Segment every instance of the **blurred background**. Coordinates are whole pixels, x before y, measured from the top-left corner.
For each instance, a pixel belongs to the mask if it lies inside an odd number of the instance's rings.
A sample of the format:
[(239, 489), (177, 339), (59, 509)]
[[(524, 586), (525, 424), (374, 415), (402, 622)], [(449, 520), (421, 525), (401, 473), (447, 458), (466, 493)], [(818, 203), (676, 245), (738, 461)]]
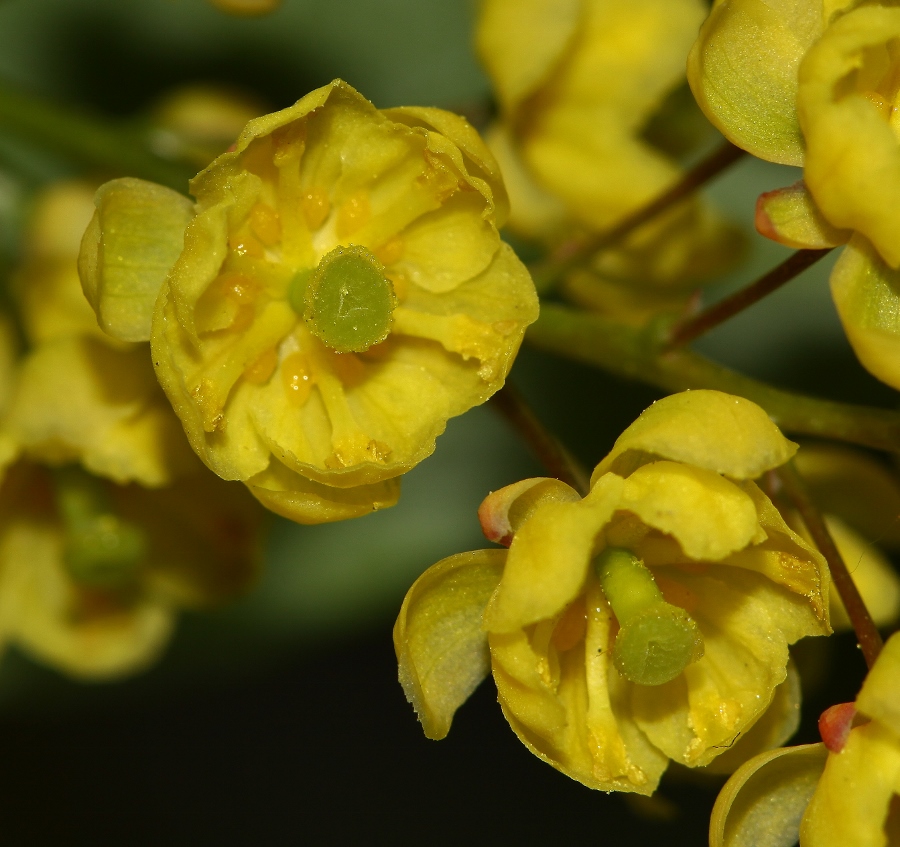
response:
[[(461, 710), (446, 741), (426, 741), (397, 683), (390, 629), (405, 591), (422, 570), (449, 554), (484, 546), (474, 512), (488, 491), (542, 471), (490, 406), (451, 422), (434, 455), (406, 476), (399, 506), (350, 523), (309, 528), (276, 521), (268, 540), (266, 573), (251, 596), (216, 613), (186, 614), (160, 665), (123, 683), (74, 683), (9, 649), (0, 663), (0, 844), (71, 844), (342, 843), (349, 838), (364, 844), (387, 832), (399, 843), (436, 844), (451, 840), (534, 843), (584, 834), (618, 845), (703, 843), (717, 784), (674, 772), (652, 804), (592, 793), (530, 756), (505, 725), (489, 680)], [(232, 19), (200, 0), (0, 0), (0, 82), (110, 119), (135, 120), (160, 96), (183, 83), (227, 84), (258, 99), (269, 110), (287, 106), (310, 90), (340, 76), (379, 106), (434, 105), (463, 112), (476, 121), (491, 113), (490, 89), (469, 44), (475, 5), (468, 0), (285, 0), (280, 10), (264, 19)], [(888, 405), (893, 395), (856, 365), (830, 303), (825, 262), (704, 340), (698, 349), (727, 364), (772, 382), (833, 398)], [(512, 378), (545, 421), (588, 465), (597, 463), (621, 431), (658, 395), (653, 390), (524, 349)], [(4, 276), (16, 260), (17, 232), (35, 187), (79, 171), (73, 165), (18, 138), (0, 124), (0, 244)], [(713, 184), (710, 194), (748, 229), (748, 259), (711, 294), (719, 296), (778, 262), (788, 251), (751, 234), (754, 196), (798, 178), (788, 169), (747, 160)], [(831, 647), (848, 669), (834, 689), (816, 694), (804, 706), (804, 740), (813, 740), (815, 715), (838, 697), (853, 699), (863, 670), (852, 641), (844, 638)]]

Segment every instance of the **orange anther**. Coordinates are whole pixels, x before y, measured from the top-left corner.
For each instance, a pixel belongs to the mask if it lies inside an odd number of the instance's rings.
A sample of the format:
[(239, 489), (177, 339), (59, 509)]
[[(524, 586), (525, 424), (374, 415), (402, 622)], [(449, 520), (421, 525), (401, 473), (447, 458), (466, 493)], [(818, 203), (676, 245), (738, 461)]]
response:
[(317, 230), (326, 220), (330, 212), (330, 201), (327, 191), (320, 187), (313, 187), (304, 192), (301, 203), (305, 220), (310, 231)]
[(340, 206), (337, 216), (336, 229), (338, 238), (343, 239), (353, 234), (367, 224), (371, 217), (371, 210), (367, 193), (360, 191), (352, 195)]
[(251, 232), (267, 247), (275, 246), (281, 239), (281, 226), (279, 214), (269, 205), (262, 203), (257, 203), (250, 212), (249, 223)]

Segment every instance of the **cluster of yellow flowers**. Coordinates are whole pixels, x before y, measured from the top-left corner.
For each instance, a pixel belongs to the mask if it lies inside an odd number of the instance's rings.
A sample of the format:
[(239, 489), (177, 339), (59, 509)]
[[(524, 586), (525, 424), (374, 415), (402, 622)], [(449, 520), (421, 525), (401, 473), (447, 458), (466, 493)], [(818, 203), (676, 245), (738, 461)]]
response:
[[(249, 588), (258, 570), (263, 508), (306, 525), (360, 517), (398, 502), (401, 476), (428, 457), (449, 421), (501, 390), (528, 328), (540, 319), (536, 284), (499, 229), (545, 257), (553, 279), (538, 282), (575, 312), (616, 342), (622, 370), (673, 390), (626, 428), (580, 492), (575, 477), (526, 479), (487, 494), (478, 513), (485, 537), (501, 546), (452, 556), (427, 569), (409, 590), (393, 631), (401, 682), (429, 738), (445, 737), (455, 712), (490, 672), (512, 730), (535, 755), (590, 788), (651, 795), (670, 763), (731, 774), (711, 820), (714, 845), (878, 845), (900, 837), (900, 634), (888, 641), (855, 702), (823, 718), (824, 746), (782, 748), (800, 724), (800, 685), (788, 647), (806, 636), (895, 624), (900, 610), (900, 580), (881, 548), (900, 548), (900, 481), (885, 463), (852, 447), (789, 442), (772, 417), (803, 422), (799, 432), (900, 451), (896, 419), (869, 413), (890, 432), (882, 440), (830, 420), (862, 421), (862, 411), (776, 394), (666, 350), (660, 331), (697, 311), (698, 289), (736, 261), (744, 236), (696, 193), (675, 194), (652, 215), (633, 217), (692, 176), (685, 168), (710, 146), (714, 125), (729, 141), (761, 159), (803, 167), (803, 181), (759, 197), (755, 222), (760, 233), (797, 249), (845, 248), (831, 275), (832, 294), (850, 343), (865, 369), (900, 390), (900, 143), (900, 10), (891, 3), (805, 0), (686, 0), (481, 0), (474, 37), (499, 107), (483, 139), (466, 119), (434, 107), (377, 108), (340, 79), (315, 90), (286, 109), (259, 117), (254, 106), (205, 89), (179, 92), (158, 109), (149, 143), (161, 154), (202, 168), (185, 194), (137, 177), (55, 184), (36, 203), (0, 334), (0, 637), (77, 676), (111, 676), (142, 668), (162, 650), (179, 607), (223, 601)], [(832, 585), (833, 550), (847, 558), (875, 625)], [(264, 14), (278, 2), (211, 0), (227, 13)], [(798, 472), (822, 513), (820, 529), (791, 485)], [(585, 339), (573, 337), (572, 356), (584, 358)]]

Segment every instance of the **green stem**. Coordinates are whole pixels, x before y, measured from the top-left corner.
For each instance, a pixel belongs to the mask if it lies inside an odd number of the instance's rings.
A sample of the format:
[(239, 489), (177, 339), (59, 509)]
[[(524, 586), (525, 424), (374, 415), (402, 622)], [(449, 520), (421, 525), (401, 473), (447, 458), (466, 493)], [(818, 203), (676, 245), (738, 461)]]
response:
[(5, 131), (88, 166), (155, 181), (186, 193), (188, 180), (194, 175), (182, 166), (158, 157), (142, 146), (139, 140), (115, 124), (15, 90), (0, 83), (0, 127)]
[(900, 452), (900, 413), (892, 411), (819, 399), (792, 393), (738, 373), (688, 350), (680, 349), (665, 353), (658, 352), (664, 340), (651, 330), (637, 330), (597, 316), (554, 304), (544, 304), (537, 322), (528, 329), (527, 339), (535, 347), (595, 366), (622, 377), (638, 380), (671, 392), (702, 388), (713, 389), (745, 397), (760, 405), (781, 428), (799, 434), (829, 438), (896, 453)]

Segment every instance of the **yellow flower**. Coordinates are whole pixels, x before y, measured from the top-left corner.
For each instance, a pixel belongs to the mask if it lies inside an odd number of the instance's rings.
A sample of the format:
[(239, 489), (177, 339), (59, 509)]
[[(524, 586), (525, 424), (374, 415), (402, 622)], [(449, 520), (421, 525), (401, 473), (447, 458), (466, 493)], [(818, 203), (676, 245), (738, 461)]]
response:
[[(668, 152), (648, 140), (644, 131), (664, 106), (675, 102), (679, 85), (684, 83), (684, 60), (705, 12), (705, 3), (692, 0), (482, 0), (476, 34), (479, 53), (495, 88), (502, 115), (487, 138), (501, 165), (511, 198), (511, 230), (553, 244), (576, 233), (603, 232), (653, 199), (675, 182), (682, 172)], [(636, 231), (621, 248), (597, 254), (590, 275), (581, 274), (568, 282), (569, 294), (587, 306), (624, 315), (646, 316), (651, 299), (670, 307), (684, 299), (684, 291), (705, 276), (715, 274), (735, 252), (736, 235), (695, 198)]]
[[(758, 756), (744, 764), (725, 785), (714, 807), (710, 831), (710, 847), (765, 847), (795, 843), (799, 835), (800, 847), (887, 847), (896, 843), (900, 833), (900, 821), (895, 810), (900, 789), (900, 633), (890, 638), (865, 681), (855, 703), (835, 707), (824, 714), (819, 724), (827, 743), (778, 750)], [(837, 719), (829, 717), (836, 710)]]
[(200, 458), (222, 478), (243, 480), (270, 509), (304, 523), (331, 520), (393, 504), (398, 494), (398, 477), (430, 454), (448, 419), (482, 402), (502, 386), (528, 324), (537, 317), (537, 299), (528, 273), (496, 231), (505, 213), (505, 194), (493, 159), (468, 122), (447, 112), (424, 108), (378, 110), (345, 83), (337, 81), (311, 93), (288, 109), (250, 122), (232, 152), (222, 155), (192, 182), (197, 207), (167, 189), (134, 180), (110, 182), (98, 192), (98, 211), (83, 240), (81, 278), (105, 329), (118, 337), (150, 338), (157, 375)]
[(214, 605), (246, 591), (255, 582), (261, 555), (258, 542), (261, 510), (240, 487), (226, 484), (206, 472), (183, 479), (162, 493), (135, 486), (115, 486), (72, 466), (53, 471), (22, 461), (10, 469), (0, 489), (0, 644), (15, 643), (37, 659), (73, 676), (96, 679), (125, 675), (143, 669), (157, 658), (171, 636), (178, 608)]
[[(823, 558), (790, 529), (752, 479), (788, 460), (795, 450), (760, 409), (749, 401), (712, 391), (693, 391), (659, 400), (621, 435), (611, 453), (595, 468), (590, 492), (584, 499), (556, 480), (528, 480), (489, 495), (479, 513), (488, 538), (511, 541), (509, 551), (482, 551), (449, 558), (428, 570), (409, 591), (394, 631), (401, 681), (430, 738), (447, 733), (454, 711), (491, 667), (506, 719), (532, 753), (592, 788), (652, 794), (670, 758), (687, 766), (704, 766), (746, 734), (764, 713), (786, 677), (787, 645), (806, 635), (828, 633), (827, 574)], [(783, 743), (785, 726), (795, 726), (795, 706), (778, 710), (783, 724), (760, 733), (758, 743)]]
[(900, 9), (876, 3), (857, 4), (841, 0), (773, 0), (720, 0), (704, 25), (689, 59), (689, 78), (698, 101), (709, 118), (736, 144), (767, 160), (804, 167), (804, 182), (762, 195), (757, 208), (757, 228), (765, 235), (797, 248), (826, 248), (848, 243), (831, 275), (832, 294), (848, 338), (862, 364), (875, 376), (894, 387), (900, 387), (900, 249), (897, 234), (900, 221), (894, 200), (900, 187), (900, 149), (892, 122), (900, 97), (896, 81), (900, 68), (895, 46), (900, 33)]

